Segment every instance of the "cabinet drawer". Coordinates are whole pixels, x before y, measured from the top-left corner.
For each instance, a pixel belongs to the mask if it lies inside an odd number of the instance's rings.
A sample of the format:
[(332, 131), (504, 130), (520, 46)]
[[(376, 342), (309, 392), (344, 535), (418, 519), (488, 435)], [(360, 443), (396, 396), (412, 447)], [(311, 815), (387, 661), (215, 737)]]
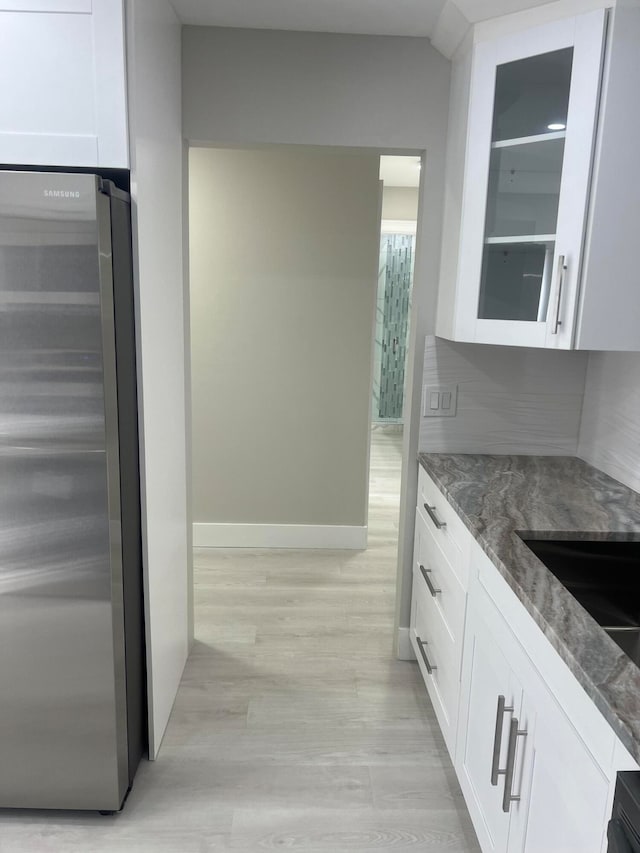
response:
[(436, 647), (443, 669), (447, 675), (452, 674), (455, 682), (459, 682), (460, 676), (462, 649), (462, 635), (456, 640), (452, 635), (425, 583), (423, 575), (418, 566), (414, 566), (413, 593), (418, 603), (418, 612), (423, 620), (420, 626), (425, 636), (424, 639)]
[(434, 539), (447, 559), (465, 589), (468, 585), (468, 564), (469, 546), (471, 535), (453, 508), (420, 464), (418, 483), (418, 509), (428, 528), (432, 531)]
[(410, 637), (422, 675), (447, 746), (452, 758), (455, 754), (455, 737), (456, 733), (459, 691), (460, 649), (457, 647), (442, 620), (433, 616), (433, 611), (423, 590), (424, 582), (418, 569), (414, 567), (412, 618)]
[(439, 545), (434, 534), (418, 510), (416, 516), (416, 562), (417, 578), (422, 581), (422, 589), (428, 600), (427, 604), (433, 612), (433, 618), (441, 619), (456, 646), (461, 647), (464, 625), (466, 602), (466, 592), (458, 577)]

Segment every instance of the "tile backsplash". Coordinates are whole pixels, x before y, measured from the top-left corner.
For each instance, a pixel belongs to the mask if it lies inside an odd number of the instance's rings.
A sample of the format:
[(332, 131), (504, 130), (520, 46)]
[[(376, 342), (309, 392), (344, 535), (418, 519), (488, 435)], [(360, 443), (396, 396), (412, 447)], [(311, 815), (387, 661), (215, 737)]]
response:
[(458, 385), (457, 415), (449, 418), (421, 418), (419, 449), (423, 452), (570, 455), (577, 454), (588, 354), (583, 352), (561, 352), (549, 350), (456, 343), (430, 336), (426, 339), (423, 385)]
[(586, 461), (635, 490), (640, 491), (640, 353), (598, 353), (590, 353), (586, 382), (582, 421), (579, 437), (578, 455)]

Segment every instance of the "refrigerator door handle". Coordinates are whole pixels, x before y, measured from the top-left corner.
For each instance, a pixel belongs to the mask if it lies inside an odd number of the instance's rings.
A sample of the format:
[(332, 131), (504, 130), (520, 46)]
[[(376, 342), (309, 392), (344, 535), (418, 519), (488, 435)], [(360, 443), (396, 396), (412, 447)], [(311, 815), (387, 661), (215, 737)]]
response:
[(124, 603), (122, 595), (123, 579), (120, 483), (120, 464), (116, 354), (113, 268), (110, 199), (99, 191), (96, 195), (98, 236), (100, 305), (104, 388), (105, 441), (107, 476), (107, 493), (109, 520), (109, 543), (112, 598), (111, 603), (115, 676), (116, 736), (118, 759), (117, 766), (118, 786), (123, 799), (128, 787), (128, 758), (125, 641)]

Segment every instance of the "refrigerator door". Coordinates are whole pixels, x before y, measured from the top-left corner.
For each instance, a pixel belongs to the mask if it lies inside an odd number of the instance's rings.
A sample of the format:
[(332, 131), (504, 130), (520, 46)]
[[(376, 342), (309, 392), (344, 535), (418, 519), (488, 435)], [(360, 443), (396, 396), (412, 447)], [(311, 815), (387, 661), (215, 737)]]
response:
[(128, 785), (118, 446), (109, 202), (99, 191), (95, 175), (0, 172), (0, 685), (0, 807), (119, 809)]

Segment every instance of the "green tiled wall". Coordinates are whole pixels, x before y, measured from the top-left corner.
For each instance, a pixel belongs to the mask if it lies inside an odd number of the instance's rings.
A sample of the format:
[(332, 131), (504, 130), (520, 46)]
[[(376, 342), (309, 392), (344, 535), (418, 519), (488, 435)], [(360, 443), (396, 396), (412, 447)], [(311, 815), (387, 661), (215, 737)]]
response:
[(401, 234), (383, 234), (381, 238), (381, 257), (377, 308), (376, 339), (376, 355), (374, 369), (374, 389), (373, 414), (374, 420), (400, 421), (402, 417), (404, 390), (406, 350), (408, 331), (408, 323), (413, 273), (414, 236)]

